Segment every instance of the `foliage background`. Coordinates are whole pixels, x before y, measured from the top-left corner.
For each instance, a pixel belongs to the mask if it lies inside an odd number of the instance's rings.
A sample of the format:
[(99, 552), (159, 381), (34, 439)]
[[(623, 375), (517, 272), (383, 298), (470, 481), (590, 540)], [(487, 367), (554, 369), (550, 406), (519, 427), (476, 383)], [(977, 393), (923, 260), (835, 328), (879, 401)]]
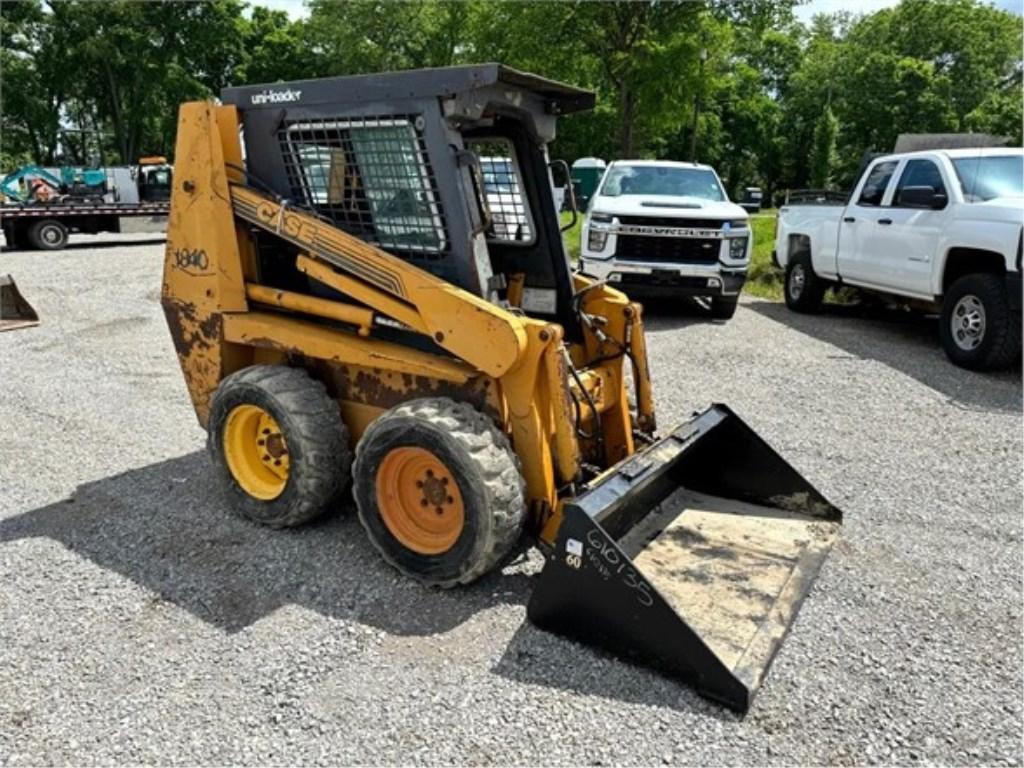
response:
[(747, 184), (773, 191), (824, 181), (840, 186), (848, 184), (866, 150), (890, 151), (899, 132), (989, 132), (1022, 140), (1022, 30), (1020, 18), (975, 0), (910, 0), (870, 15), (832, 14), (801, 25), (792, 12), (797, 0), (716, 0), (620, 2), (440, 2), (436, 0), (310, 0), (308, 18), (292, 20), (286, 14), (234, 0), (199, 2), (131, 2), (127, 0), (28, 0), (0, 3), (0, 166), (5, 171), (24, 163), (132, 162), (142, 154), (172, 154), (177, 105), (184, 100), (217, 94), (224, 85), (489, 61), (495, 61), (596, 90), (597, 110), (562, 120), (552, 155), (571, 161), (579, 156), (689, 158), (696, 103), (700, 101), (697, 158), (716, 166), (734, 196)]

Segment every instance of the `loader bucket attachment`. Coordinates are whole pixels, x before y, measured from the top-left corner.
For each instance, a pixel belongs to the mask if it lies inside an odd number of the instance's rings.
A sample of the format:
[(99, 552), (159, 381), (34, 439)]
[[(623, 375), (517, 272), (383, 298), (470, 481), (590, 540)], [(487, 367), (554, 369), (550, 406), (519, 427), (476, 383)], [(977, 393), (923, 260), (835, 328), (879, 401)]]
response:
[(32, 307), (21, 295), (11, 275), (0, 276), (0, 331), (12, 330), (37, 325), (39, 321), (38, 315)]
[(605, 472), (585, 492), (566, 504), (559, 532), (528, 605), (528, 618), (539, 627), (603, 648), (690, 683), (703, 695), (744, 713), (837, 536), (842, 514), (726, 406), (715, 404), (652, 445)]

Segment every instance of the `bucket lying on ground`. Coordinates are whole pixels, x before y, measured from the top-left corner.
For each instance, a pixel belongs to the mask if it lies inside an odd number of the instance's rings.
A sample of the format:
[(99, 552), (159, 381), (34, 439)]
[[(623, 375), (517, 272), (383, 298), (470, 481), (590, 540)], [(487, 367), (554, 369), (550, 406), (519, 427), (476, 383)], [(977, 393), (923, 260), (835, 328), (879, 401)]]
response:
[(609, 650), (692, 684), (701, 694), (744, 713), (838, 534), (842, 514), (725, 405), (715, 405), (598, 478), (590, 488), (566, 505), (559, 534), (528, 605), (528, 618), (540, 627)]
[(21, 295), (11, 275), (0, 276), (0, 331), (10, 330), (37, 325), (39, 321), (38, 315), (32, 307)]

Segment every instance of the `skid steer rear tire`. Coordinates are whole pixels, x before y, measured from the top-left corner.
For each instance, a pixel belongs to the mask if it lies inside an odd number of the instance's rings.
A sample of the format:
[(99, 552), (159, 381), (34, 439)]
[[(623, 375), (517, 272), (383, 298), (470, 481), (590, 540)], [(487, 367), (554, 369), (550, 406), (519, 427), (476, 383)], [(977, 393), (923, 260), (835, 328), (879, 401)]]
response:
[(507, 439), (488, 417), (469, 405), (444, 398), (412, 400), (387, 412), (371, 424), (357, 445), (354, 472), (354, 493), (360, 520), (371, 541), (385, 560), (403, 573), (427, 585), (448, 588), (472, 582), (503, 561), (521, 535), (526, 514), (524, 485), (516, 456)]
[[(222, 380), (213, 397), (208, 425), (208, 450), (219, 473), (233, 509), (251, 521), (275, 528), (295, 526), (315, 518), (338, 501), (350, 478), (351, 456), (348, 432), (342, 420), (338, 403), (330, 397), (321, 383), (312, 379), (305, 370), (286, 366), (260, 365), (243, 369)], [(244, 447), (229, 442), (244, 435), (245, 418), (260, 418), (257, 410), (271, 418), (272, 433), (284, 439), (276, 443), (276, 451), (288, 457), (285, 479), (266, 473), (258, 460), (271, 454), (258, 447), (255, 461), (246, 462)], [(262, 436), (253, 430), (251, 439), (258, 441)]]

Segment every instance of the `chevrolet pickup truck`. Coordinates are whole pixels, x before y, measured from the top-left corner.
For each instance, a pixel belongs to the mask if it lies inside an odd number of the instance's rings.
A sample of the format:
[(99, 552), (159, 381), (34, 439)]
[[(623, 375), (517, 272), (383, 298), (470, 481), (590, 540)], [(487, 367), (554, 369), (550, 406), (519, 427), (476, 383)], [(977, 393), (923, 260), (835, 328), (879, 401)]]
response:
[(752, 243), (748, 214), (743, 208), (729, 201), (715, 171), (709, 166), (682, 162), (629, 160), (609, 163), (595, 195), (591, 198), (582, 228), (580, 266), (583, 272), (615, 284), (631, 296), (675, 297), (690, 296), (708, 299), (713, 318), (726, 319), (733, 317), (750, 262)]
[(1021, 358), (1021, 277), (1022, 231), (1024, 227), (1024, 150), (1017, 148), (941, 150), (895, 154), (875, 158), (865, 169), (845, 205), (830, 204), (828, 198), (812, 198), (805, 204), (791, 202), (779, 209), (774, 258), (785, 273), (784, 295), (790, 310), (812, 313), (820, 308), (825, 291), (832, 286), (852, 286), (911, 308), (940, 315), (939, 330), (942, 346), (952, 362), (966, 368), (980, 370), (1007, 367)]

